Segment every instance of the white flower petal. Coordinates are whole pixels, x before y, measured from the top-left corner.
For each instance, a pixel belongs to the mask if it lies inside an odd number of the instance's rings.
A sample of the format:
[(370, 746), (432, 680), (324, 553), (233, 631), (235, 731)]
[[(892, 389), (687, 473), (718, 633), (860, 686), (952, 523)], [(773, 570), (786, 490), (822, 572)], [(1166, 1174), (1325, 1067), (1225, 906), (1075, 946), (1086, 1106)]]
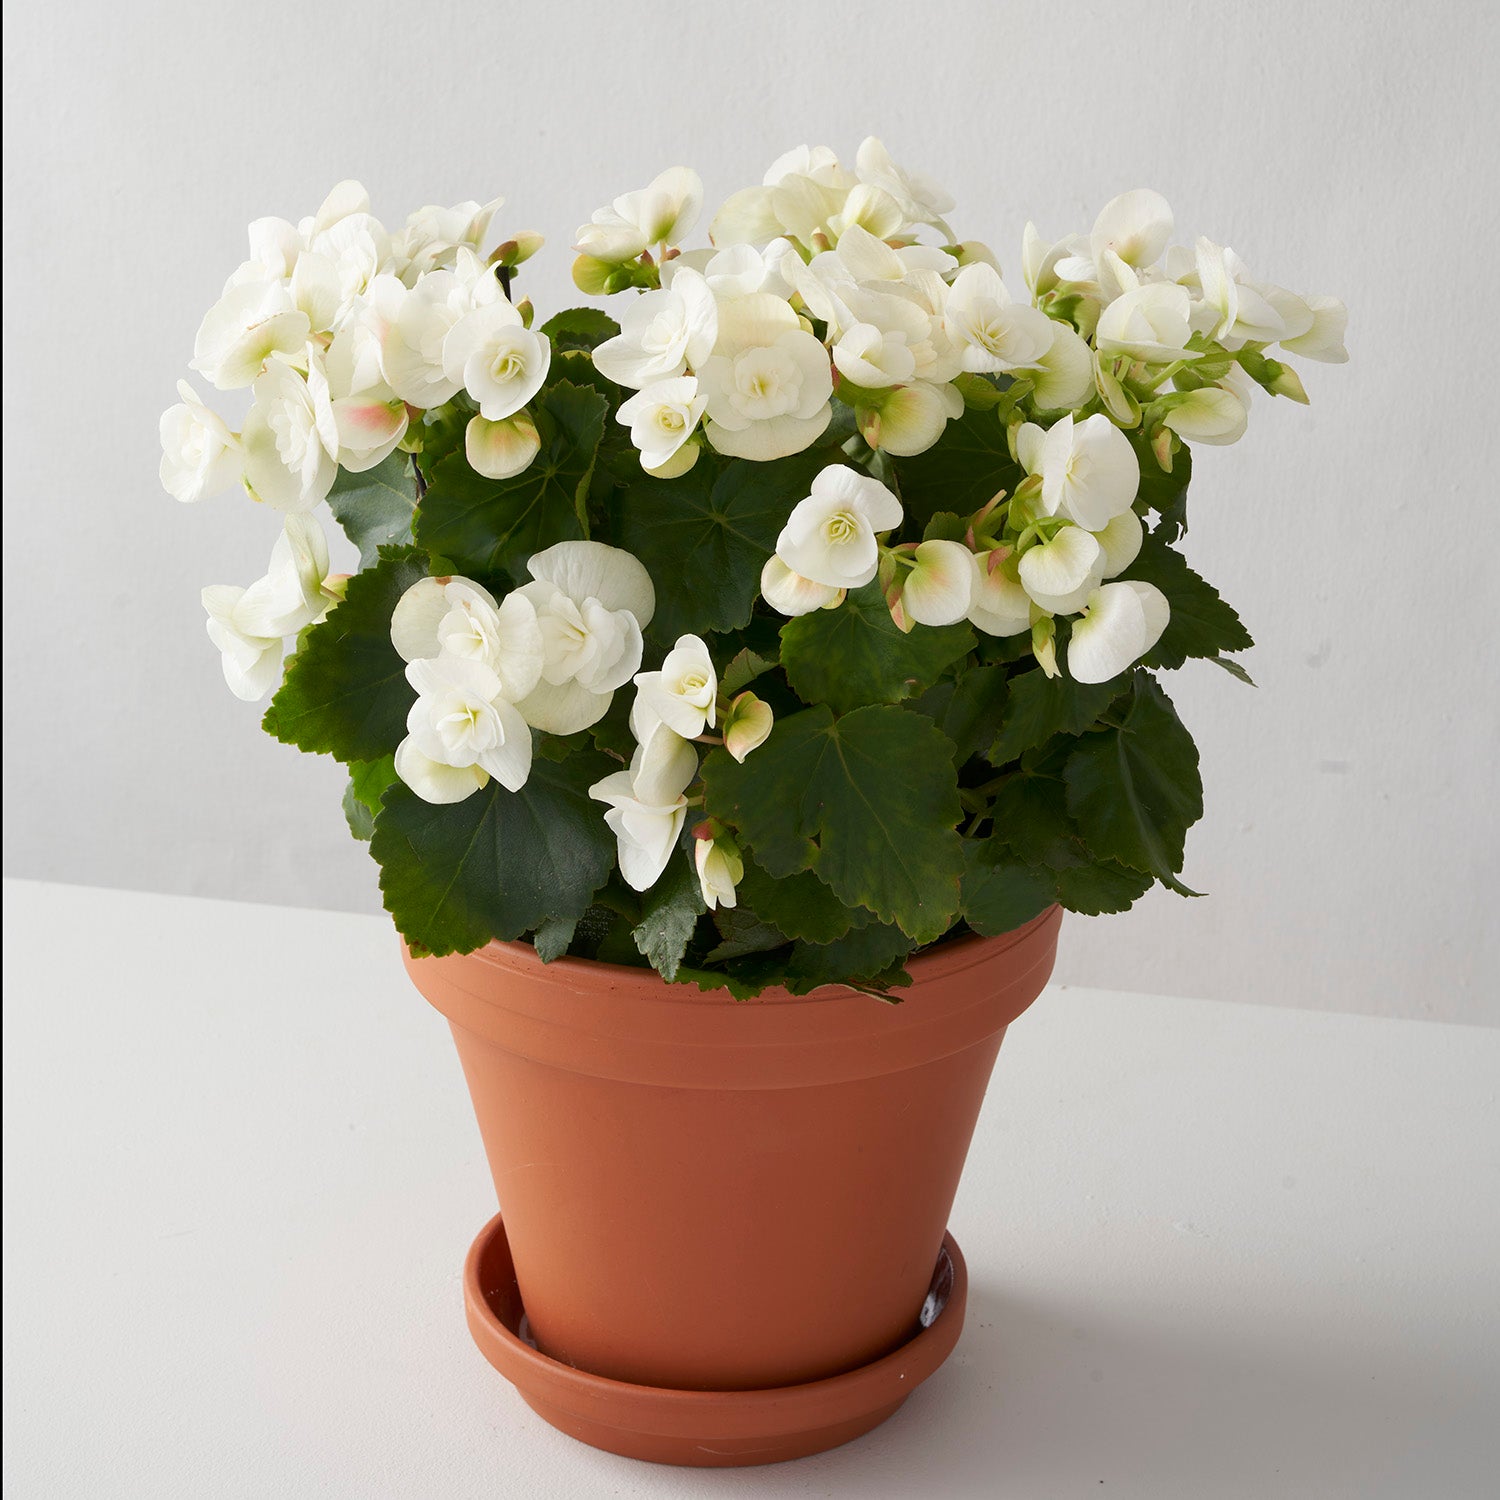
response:
[(1074, 622), (1067, 651), (1067, 670), (1075, 680), (1086, 684), (1112, 680), (1152, 648), (1168, 622), (1170, 611), (1166, 598), (1152, 585), (1139, 582), (1109, 583), (1091, 593), (1084, 616)]
[(451, 767), (422, 754), (408, 737), (399, 745), (395, 754), (395, 770), (401, 781), (426, 802), (439, 805), (460, 802), (489, 783), (489, 774), (477, 764), (465, 767)]
[(1078, 526), (1067, 526), (1049, 541), (1031, 547), (1022, 555), (1018, 567), (1020, 583), (1034, 603), (1043, 609), (1055, 613), (1070, 613), (1080, 608), (1099, 581), (1104, 563), (1103, 549), (1095, 537)]
[(630, 552), (593, 541), (569, 541), (558, 543), (533, 555), (527, 566), (533, 578), (553, 584), (578, 604), (592, 597), (608, 610), (628, 610), (644, 630), (654, 615), (655, 595), (649, 572)]
[(903, 585), (901, 598), (906, 614), (919, 625), (946, 626), (965, 619), (971, 606), (975, 574), (973, 554), (959, 542), (929, 539), (916, 548), (916, 566), (909, 571)]

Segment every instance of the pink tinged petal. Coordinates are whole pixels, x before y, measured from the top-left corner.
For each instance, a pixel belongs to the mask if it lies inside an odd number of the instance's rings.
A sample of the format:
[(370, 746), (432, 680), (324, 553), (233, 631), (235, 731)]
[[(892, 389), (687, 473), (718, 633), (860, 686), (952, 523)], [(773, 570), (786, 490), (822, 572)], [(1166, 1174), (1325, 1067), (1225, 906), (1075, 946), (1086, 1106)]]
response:
[(947, 626), (966, 618), (971, 604), (975, 572), (972, 553), (958, 542), (930, 539), (916, 548), (916, 564), (905, 580), (901, 597), (906, 612), (916, 623), (929, 626)]
[(735, 698), (726, 719), (724, 735), (725, 748), (732, 757), (742, 763), (750, 753), (766, 741), (774, 725), (774, 713), (770, 706), (751, 692), (744, 692)]
[(534, 421), (524, 410), (503, 420), (491, 421), (480, 415), (471, 418), (465, 433), (465, 453), (471, 467), (482, 476), (497, 480), (509, 479), (526, 471), (539, 452), (540, 440)]
[(998, 564), (990, 567), (990, 558), (975, 557), (971, 601), (967, 618), (979, 629), (988, 634), (1003, 637), (1018, 634), (1031, 628), (1032, 601), (1021, 585), (1009, 577)]
[(881, 406), (878, 445), (882, 450), (901, 457), (917, 455), (932, 447), (941, 437), (949, 419), (948, 405), (938, 388), (920, 382), (893, 391)]
[(478, 764), (465, 767), (451, 767), (423, 754), (408, 736), (398, 747), (394, 759), (396, 774), (417, 796), (429, 803), (439, 805), (461, 802), (489, 783), (489, 773)]
[[(404, 404), (381, 401), (368, 396), (350, 396), (334, 399), (332, 406), (337, 432), (341, 464), (353, 472), (363, 472), (349, 465), (348, 459), (365, 460), (364, 468), (372, 467), (391, 452), (407, 431), (408, 415)], [(371, 453), (378, 453), (379, 457), (369, 460)]]

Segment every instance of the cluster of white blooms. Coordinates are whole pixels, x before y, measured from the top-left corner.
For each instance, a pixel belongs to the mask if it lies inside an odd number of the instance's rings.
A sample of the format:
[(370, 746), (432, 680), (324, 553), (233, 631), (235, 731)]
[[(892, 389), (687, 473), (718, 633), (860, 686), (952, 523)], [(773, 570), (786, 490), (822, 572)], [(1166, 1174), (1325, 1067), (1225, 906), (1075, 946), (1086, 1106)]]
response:
[[(1168, 624), (1168, 602), (1152, 584), (1116, 580), (1141, 550), (1140, 463), (1125, 430), (1141, 429), (1164, 469), (1178, 440), (1226, 444), (1243, 434), (1252, 386), (1305, 400), (1296, 372), (1264, 356), (1267, 345), (1318, 360), (1343, 361), (1344, 306), (1255, 280), (1233, 251), (1200, 237), (1191, 250), (1171, 245), (1173, 213), (1158, 193), (1135, 189), (1106, 204), (1091, 232), (1047, 245), (1028, 222), (1022, 251), (1023, 296), (1012, 295), (990, 250), (975, 242), (956, 242), (942, 217), (953, 202), (936, 184), (896, 166), (878, 139), (862, 144), (851, 172), (826, 148), (798, 148), (773, 163), (761, 185), (732, 195), (712, 223), (709, 250), (680, 250), (703, 197), (697, 175), (679, 167), (601, 211), (579, 232), (577, 280), (595, 291), (647, 287), (621, 317), (621, 332), (594, 352), (599, 371), (637, 392), (619, 409), (648, 472), (668, 478), (688, 471), (705, 442), (722, 454), (765, 460), (805, 450), (829, 427), (835, 398), (850, 408), (867, 447), (903, 458), (924, 452), (965, 409), (965, 380), (1006, 375), (1004, 418), (1027, 483), (976, 515), (963, 541), (936, 538), (889, 548), (881, 538), (903, 520), (897, 496), (862, 470), (827, 468), (792, 514), (761, 577), (764, 597), (785, 615), (832, 607), (878, 575), (901, 628), (968, 620), (993, 635), (1031, 631), (1037, 660), (1055, 674), (1054, 619), (1071, 616), (1068, 669), (1078, 681), (1105, 681), (1148, 652)], [(917, 241), (929, 227), (946, 239), (939, 247)]]
[[(692, 741), (708, 738), (707, 729), (722, 727), (722, 744), (739, 762), (766, 740), (774, 724), (770, 707), (748, 690), (722, 705), (719, 680), (706, 642), (694, 635), (682, 635), (657, 669), (635, 674), (637, 692), (629, 720), (636, 746), (628, 768), (605, 777), (589, 789), (592, 797), (607, 804), (606, 821), (616, 836), (620, 871), (631, 888), (645, 892), (659, 881), (679, 843), (691, 801), (687, 792), (697, 775), (699, 760)], [(735, 906), (735, 888), (744, 870), (735, 841), (709, 822), (694, 829), (694, 858), (704, 900), (710, 909)]]
[(473, 580), (455, 577), (422, 579), (407, 590), (392, 613), (391, 637), (418, 697), (406, 720), (408, 733), (395, 754), (396, 774), (423, 799), (438, 804), (463, 800), (494, 778), (512, 792), (525, 785), (532, 765), (532, 728), (567, 734), (593, 725), (608, 711), (615, 690), (631, 680), (642, 660), (642, 630), (654, 615), (655, 593), (645, 569), (631, 554), (593, 541), (559, 542), (529, 559), (532, 580), (499, 602)]

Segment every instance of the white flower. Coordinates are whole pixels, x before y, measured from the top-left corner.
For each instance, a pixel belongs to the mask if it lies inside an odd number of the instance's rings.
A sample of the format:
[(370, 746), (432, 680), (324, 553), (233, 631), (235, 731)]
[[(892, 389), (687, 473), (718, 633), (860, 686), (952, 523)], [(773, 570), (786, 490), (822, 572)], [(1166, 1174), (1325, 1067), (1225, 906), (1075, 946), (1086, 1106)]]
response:
[(1051, 245), (1042, 240), (1034, 224), (1028, 220), (1023, 233), (1022, 263), (1024, 279), (1034, 299), (1054, 289), (1062, 278), (1059, 268), (1064, 261), (1089, 268), (1084, 274), (1092, 279), (1092, 265), (1088, 258), (1088, 239), (1079, 235), (1071, 235)]
[(464, 315), (447, 334), (442, 347), (443, 372), (450, 380), (458, 379), (470, 397), (479, 404), (481, 417), (496, 423), (518, 412), (540, 389), (550, 366), (551, 350), (549, 339), (526, 328), (520, 314), (503, 296)]
[(532, 726), (557, 734), (570, 734), (597, 722), (608, 710), (614, 691), (630, 680), (641, 665), (642, 631), (654, 614), (655, 596), (650, 577), (643, 565), (628, 552), (593, 541), (561, 542), (531, 557), (528, 567), (535, 581), (516, 591), (534, 604), (543, 640), (544, 660), (540, 682), (518, 705)]
[(945, 312), (945, 330), (954, 343), (961, 348), (964, 369), (974, 372), (1001, 372), (1036, 366), (1051, 348), (1057, 326), (1045, 314), (1025, 304), (1014, 302), (994, 268), (982, 262), (962, 268), (949, 290)]
[(1313, 297), (1306, 301), (1313, 320), (1309, 330), (1299, 335), (1282, 339), (1281, 347), (1293, 353), (1322, 362), (1337, 363), (1347, 362), (1348, 355), (1344, 342), (1347, 325), (1347, 309), (1340, 300), (1329, 297)]
[(1025, 423), (1017, 437), (1018, 455), (1028, 472), (1042, 475), (1041, 510), (1044, 515), (1062, 515), (1089, 531), (1099, 531), (1133, 503), (1140, 483), (1139, 463), (1128, 439), (1104, 414), (1096, 414), (1076, 424), (1070, 411), (1045, 432), (1035, 424)]
[(312, 509), (326, 497), (336, 477), (339, 436), (326, 379), (319, 359), (309, 350), (306, 377), (281, 359), (273, 359), (253, 386), (254, 399), (241, 435), (245, 484), (255, 498), (278, 510), (304, 512)]
[(971, 607), (975, 578), (974, 558), (968, 548), (957, 542), (945, 540), (927, 540), (918, 545), (915, 551), (915, 564), (907, 573), (902, 586), (900, 605), (909, 620), (925, 626), (947, 626), (966, 618)]
[(580, 227), (574, 250), (610, 264), (632, 260), (651, 245), (676, 245), (694, 226), (702, 207), (703, 185), (697, 173), (682, 166), (662, 172), (647, 188), (621, 195), (608, 207), (595, 211), (590, 223)]
[(1049, 540), (1029, 548), (1022, 554), (1018, 566), (1019, 581), (1029, 598), (1042, 609), (1051, 613), (1070, 613), (1080, 608), (1102, 579), (1104, 552), (1097, 538), (1081, 527), (1070, 525), (1064, 527)]
[(532, 758), (532, 733), (513, 704), (506, 698), (501, 680), (482, 660), (445, 654), (436, 658), (411, 661), (405, 674), (418, 696), (407, 717), (407, 735), (395, 753), (395, 768), (399, 777), (423, 800), (438, 804), (460, 802), (494, 778), (509, 791), (519, 791), (528, 779)]
[(1170, 282), (1154, 282), (1141, 285), (1116, 298), (1101, 313), (1096, 331), (1096, 346), (1101, 353), (1114, 353), (1153, 363), (1166, 363), (1192, 356), (1184, 350), (1192, 331), (1190, 322), (1191, 298), (1187, 288)]
[(485, 477), (500, 480), (512, 478), (526, 470), (539, 452), (540, 437), (534, 421), (527, 412), (523, 411), (501, 421), (489, 421), (478, 414), (470, 419), (465, 431), (465, 451), (470, 467)]
[(809, 496), (798, 503), (777, 540), (776, 555), (789, 570), (814, 583), (836, 589), (859, 588), (872, 581), (878, 568), (879, 552), (876, 535), (900, 525), (903, 514), (899, 499), (876, 479), (839, 464), (823, 469), (814, 479)]
[(1072, 409), (1085, 404), (1094, 392), (1095, 378), (1094, 355), (1087, 342), (1069, 325), (1055, 321), (1053, 342), (1036, 363), (1030, 374), (1035, 405), (1042, 410)]
[(722, 836), (718, 838), (694, 840), (694, 859), (704, 902), (710, 911), (720, 908), (734, 908), (737, 900), (736, 887), (744, 874), (743, 860), (738, 847), (732, 839)]
[(1148, 189), (1136, 189), (1120, 194), (1105, 205), (1097, 217), (1089, 242), (1095, 266), (1102, 266), (1107, 252), (1111, 252), (1128, 265), (1138, 269), (1152, 266), (1160, 259), (1172, 235), (1174, 218), (1170, 205), (1160, 194)]
[(534, 603), (521, 592), (512, 592), (498, 605), (491, 594), (474, 581), (460, 577), (421, 579), (404, 593), (393, 612), (390, 637), (399, 655), (408, 663), (442, 656), (482, 662), (497, 678), (502, 695), (514, 703), (529, 694), (540, 680), (544, 655), (543, 639)]
[(371, 285), (358, 316), (347, 321), (331, 343), (323, 360), (338, 441), (338, 465), (354, 474), (374, 467), (393, 452), (407, 432), (409, 417), (407, 407), (385, 381), (381, 357), (382, 340), (406, 293), (394, 276), (380, 276)]
[(691, 436), (707, 406), (706, 398), (699, 393), (697, 380), (690, 376), (680, 376), (650, 384), (620, 405), (616, 419), (630, 427), (632, 442), (640, 454), (642, 466), (651, 472), (667, 468)]
[(716, 674), (708, 648), (700, 637), (688, 634), (679, 637), (673, 649), (667, 654), (659, 671), (638, 673), (634, 679), (638, 689), (634, 719), (641, 726), (661, 722), (686, 739), (693, 739), (715, 724), (715, 709), (718, 687)]
[(1244, 434), (1247, 424), (1246, 407), (1235, 393), (1221, 386), (1209, 386), (1182, 393), (1173, 393), (1162, 403), (1168, 408), (1162, 418), (1163, 425), (1187, 440), (1214, 445), (1228, 445), (1236, 441)]
[(982, 631), (995, 636), (1011, 636), (1030, 629), (1032, 618), (1032, 600), (1023, 587), (1005, 572), (1003, 567), (1004, 553), (992, 551), (987, 554), (973, 556), (974, 576), (967, 619)]
[(1141, 520), (1134, 510), (1126, 510), (1112, 519), (1104, 528), (1093, 533), (1103, 552), (1102, 578), (1112, 578), (1127, 569), (1139, 554), (1144, 540), (1144, 530)]
[(725, 748), (733, 758), (742, 763), (751, 752), (765, 742), (774, 726), (774, 713), (769, 705), (752, 692), (746, 691), (736, 696), (730, 705), (723, 727)]
[(312, 331), (308, 316), (296, 307), (288, 287), (278, 280), (252, 280), (230, 287), (205, 316), (196, 336), (192, 368), (201, 372), (221, 391), (252, 386), (273, 354), (300, 356)]
[(499, 299), (500, 289), (493, 275), (478, 264), (476, 257), (464, 249), (459, 254), (454, 270), (437, 270), (425, 276), (405, 295), (385, 334), (381, 356), (387, 382), (397, 395), (417, 408), (428, 409), (445, 404), (463, 387), (463, 370), (450, 374), (444, 360), (444, 347), (450, 331), (477, 306)]
[(629, 769), (605, 778), (589, 788), (589, 796), (610, 805), (604, 819), (616, 836), (621, 873), (629, 885), (638, 892), (650, 889), (662, 875), (677, 845), (685, 821), (687, 804), (684, 794), (697, 772), (697, 755), (692, 746), (664, 725), (658, 725), (645, 742), (638, 746)]
[(887, 393), (869, 418), (861, 408), (861, 432), (871, 446), (898, 456), (912, 456), (926, 451), (940, 438), (948, 422), (962, 416), (964, 408), (963, 398), (954, 385), (918, 380)]
[(298, 231), (304, 243), (309, 243), (318, 235), (330, 229), (343, 219), (351, 215), (368, 213), (370, 206), (368, 192), (356, 179), (344, 179), (331, 189), (316, 213), (299, 221)]
[(1292, 297), (1279, 289), (1261, 288), (1250, 280), (1246, 268), (1234, 251), (1200, 236), (1195, 243), (1195, 269), (1200, 291), (1200, 310), (1195, 322), (1212, 338), (1232, 348), (1247, 340), (1271, 342), (1298, 329), (1305, 330), (1309, 323), (1308, 311), (1295, 298), (1285, 304), (1295, 320), (1290, 328), (1273, 301)]
[(217, 414), (204, 406), (191, 386), (179, 380), (177, 388), (181, 401), (162, 414), (159, 425), (162, 450), (159, 476), (165, 489), (178, 501), (193, 502), (233, 486), (240, 479), (242, 464), (238, 438)]
[(1147, 582), (1109, 583), (1090, 593), (1084, 614), (1074, 622), (1066, 656), (1068, 673), (1079, 683), (1108, 682), (1149, 651), (1159, 639), (1170, 618), (1169, 603), (1159, 590)]
[(718, 340), (714, 352), (697, 371), (706, 401), (706, 435), (717, 451), (732, 456), (757, 460), (780, 458), (804, 450), (822, 434), (831, 419), (832, 375), (827, 351), (803, 326), (788, 303), (771, 294), (761, 293), (720, 304)]
[(390, 239), (383, 225), (366, 211), (346, 215), (311, 239), (307, 254), (300, 258), (293, 276), (294, 294), (306, 260), (320, 260), (328, 269), (324, 279), (331, 288), (332, 302), (325, 318), (313, 322), (316, 331), (339, 327), (356, 307), (374, 279), (393, 265)]
[(844, 588), (817, 583), (794, 572), (778, 556), (772, 555), (763, 567), (760, 582), (761, 593), (772, 607), (785, 616), (795, 617), (823, 608), (835, 608), (843, 602), (846, 592)]
[(912, 379), (916, 369), (916, 361), (905, 333), (899, 330), (885, 332), (871, 324), (855, 323), (841, 334), (832, 350), (832, 360), (843, 377), (857, 386), (872, 389), (900, 385)]
[(412, 285), (422, 274), (452, 265), (460, 248), (478, 251), (495, 213), (504, 203), (504, 198), (496, 198), (483, 205), (473, 201), (466, 201), (447, 208), (434, 205), (425, 206), (412, 213), (392, 243), (393, 258), (407, 284)]
[(201, 600), (208, 615), (207, 632), (211, 641), (220, 650), (223, 675), (231, 691), (243, 701), (255, 701), (265, 696), (280, 680), (283, 638), (252, 636), (235, 624), (235, 609), (246, 590), (234, 586), (212, 585), (202, 589)]
[(209, 637), (221, 652), (224, 675), (232, 692), (245, 701), (258, 700), (279, 681), (284, 639), (321, 620), (335, 598), (324, 586), (330, 564), (326, 540), (316, 520), (302, 515), (289, 515), (273, 548), (267, 574), (245, 589), (219, 584), (202, 590)]
[(941, 216), (954, 208), (954, 201), (950, 194), (933, 180), (922, 174), (897, 166), (880, 140), (872, 136), (862, 143), (856, 156), (856, 169), (861, 182), (880, 189), (896, 201), (909, 221), (944, 227)]
[(597, 346), (592, 356), (596, 368), (608, 378), (628, 387), (637, 388), (682, 375), (690, 366), (695, 369), (709, 357), (718, 336), (718, 313), (715, 299), (702, 275), (686, 267), (674, 274), (669, 287), (640, 294), (621, 316), (621, 333)]

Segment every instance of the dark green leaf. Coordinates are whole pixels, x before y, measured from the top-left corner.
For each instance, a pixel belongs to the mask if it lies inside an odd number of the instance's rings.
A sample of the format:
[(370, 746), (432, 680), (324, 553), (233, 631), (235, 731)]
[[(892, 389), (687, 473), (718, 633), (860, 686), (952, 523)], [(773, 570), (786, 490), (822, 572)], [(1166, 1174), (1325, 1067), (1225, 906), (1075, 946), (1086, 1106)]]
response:
[(1154, 534), (1147, 537), (1139, 555), (1124, 575), (1129, 579), (1152, 583), (1166, 596), (1171, 608), (1170, 620), (1159, 642), (1143, 660), (1143, 666), (1172, 669), (1182, 666), (1187, 658), (1214, 657), (1223, 652), (1245, 650), (1254, 643), (1235, 611), (1219, 595), (1215, 589), (1191, 569), (1183, 557)]
[(957, 748), (956, 762), (961, 765), (987, 748), (994, 740), (1003, 722), (1008, 698), (1005, 668), (996, 664), (980, 664), (968, 668), (959, 680), (935, 721)]
[(328, 497), (329, 507), (349, 538), (359, 547), (361, 568), (373, 567), (380, 546), (411, 543), (416, 494), (410, 455), (396, 451), (369, 470), (356, 474), (340, 469)]
[(548, 338), (555, 353), (579, 350), (590, 352), (603, 342), (621, 332), (618, 323), (601, 310), (588, 307), (578, 307), (559, 312), (542, 325), (539, 332)]
[(802, 994), (825, 985), (867, 983), (883, 976), (894, 966), (903, 962), (913, 949), (913, 940), (897, 926), (880, 923), (871, 923), (827, 944), (798, 942), (787, 963), (786, 987), (793, 993)]
[(1031, 747), (1043, 745), (1055, 734), (1079, 735), (1089, 729), (1117, 695), (1129, 688), (1128, 679), (1123, 677), (1099, 684), (1081, 684), (1063, 675), (1052, 679), (1039, 669), (1014, 675), (1009, 681), (1000, 731), (986, 756), (996, 767), (1010, 763)]
[(741, 899), (762, 918), (773, 924), (789, 938), (803, 939), (813, 943), (828, 943), (840, 938), (854, 925), (863, 925), (872, 919), (865, 909), (848, 907), (815, 875), (808, 871), (794, 873), (777, 878), (769, 874), (751, 857), (746, 857), (743, 877), (738, 888)]
[(308, 631), (262, 721), (264, 730), (279, 740), (313, 753), (330, 753), (344, 761), (374, 761), (393, 753), (405, 733), (405, 718), (416, 696), (404, 677), (405, 663), (391, 644), (390, 629), (394, 607), (407, 588), (428, 574), (426, 560), (414, 547), (383, 547), (377, 565), (350, 578), (345, 599), (333, 608), (326, 620)]
[(578, 929), (580, 918), (548, 918), (539, 925), (533, 937), (534, 946), (543, 963), (550, 963), (567, 952)]
[(1136, 672), (1132, 682), (1132, 696), (1122, 727), (1088, 734), (1067, 760), (1066, 773), (1068, 807), (1088, 847), (1098, 855), (1152, 874), (1179, 893), (1190, 894), (1175, 877), (1183, 865), (1186, 830), (1202, 815), (1202, 790), (1196, 746), (1161, 687), (1145, 672)]
[(1067, 811), (1065, 786), (1058, 780), (1018, 773), (1008, 779), (996, 793), (990, 809), (992, 841), (999, 841), (1027, 863), (1057, 868), (1080, 862), (1086, 857)]
[(974, 633), (966, 623), (937, 628), (916, 626), (906, 635), (894, 623), (877, 580), (851, 592), (839, 608), (818, 610), (788, 621), (781, 631), (783, 666), (792, 689), (807, 703), (826, 703), (839, 713), (874, 703), (895, 703), (927, 688), (952, 664), (973, 649)]
[(1073, 866), (1055, 871), (1058, 899), (1069, 910), (1090, 915), (1120, 912), (1127, 909), (1154, 884), (1151, 874), (1132, 869), (1114, 861)]
[(967, 840), (963, 884), (963, 917), (975, 931), (989, 937), (1010, 931), (1033, 919), (1056, 900), (1051, 874), (1014, 857), (1000, 840)]
[(718, 963), (752, 954), (768, 952), (789, 945), (789, 937), (772, 923), (765, 921), (741, 902), (735, 908), (719, 908), (713, 916), (721, 941), (704, 955), (704, 963)]
[(595, 458), (603, 433), (608, 403), (597, 391), (562, 381), (543, 391), (530, 407), (543, 441), (537, 457), (523, 473), (508, 480), (490, 480), (474, 472), (462, 453), (455, 453), (436, 464), (415, 527), (422, 545), (468, 574), (519, 576), (526, 557), (557, 542), (586, 537), (585, 507)]
[(721, 679), (721, 688), (726, 695), (733, 697), (764, 673), (779, 664), (775, 657), (763, 656), (746, 646), (736, 654), (725, 669)]
[(911, 517), (921, 524), (940, 511), (972, 515), (1002, 490), (1012, 493), (1026, 475), (1009, 453), (1006, 429), (994, 410), (968, 409), (960, 419), (948, 423), (938, 443), (918, 456), (895, 460), (902, 501)]
[(1131, 437), (1136, 449), (1141, 476), (1137, 503), (1157, 512), (1161, 518), (1158, 531), (1164, 541), (1174, 541), (1187, 531), (1187, 495), (1192, 469), (1191, 452), (1185, 443), (1174, 456), (1172, 471), (1163, 472), (1143, 431), (1137, 430)]
[(424, 802), (400, 782), (387, 791), (372, 843), (372, 853), (380, 865), (383, 898), (399, 929), (415, 949), (434, 954), (471, 951), (492, 939), (512, 940), (548, 921), (566, 921), (580, 918), (605, 882), (615, 861), (614, 840), (586, 789), (614, 766), (603, 757), (582, 751), (563, 764), (537, 760), (522, 791), (510, 793), (494, 781), (462, 802), (440, 806)]
[(836, 720), (825, 705), (779, 720), (769, 739), (740, 765), (723, 751), (710, 753), (703, 765), (709, 812), (739, 830), (767, 872), (780, 877), (811, 869), (849, 906), (866, 906), (883, 921), (894, 921), (917, 942), (931, 942), (946, 931), (957, 911), (963, 847), (955, 827), (961, 812), (950, 742), (921, 715), (879, 705), (863, 707)]
[(1245, 684), (1253, 687), (1257, 685), (1241, 663), (1232, 659), (1219, 656), (1207, 657), (1210, 662)]
[(388, 756), (376, 761), (355, 761), (348, 766), (350, 778), (344, 792), (343, 809), (352, 834), (358, 839), (366, 842), (372, 837), (375, 818), (380, 811), (382, 794), (396, 779), (393, 756)]
[(632, 934), (638, 950), (666, 980), (673, 980), (682, 962), (699, 916), (706, 910), (696, 870), (689, 852), (679, 849), (658, 881), (643, 897), (643, 916)]
[(642, 560), (655, 584), (657, 607), (651, 630), (658, 639), (671, 642), (684, 633), (722, 632), (744, 628), (750, 620), (762, 569), (792, 508), (809, 493), (813, 477), (826, 460), (815, 453), (767, 462), (734, 461), (722, 467), (705, 455), (689, 473), (671, 481), (645, 477), (630, 485), (619, 498), (619, 544)]

